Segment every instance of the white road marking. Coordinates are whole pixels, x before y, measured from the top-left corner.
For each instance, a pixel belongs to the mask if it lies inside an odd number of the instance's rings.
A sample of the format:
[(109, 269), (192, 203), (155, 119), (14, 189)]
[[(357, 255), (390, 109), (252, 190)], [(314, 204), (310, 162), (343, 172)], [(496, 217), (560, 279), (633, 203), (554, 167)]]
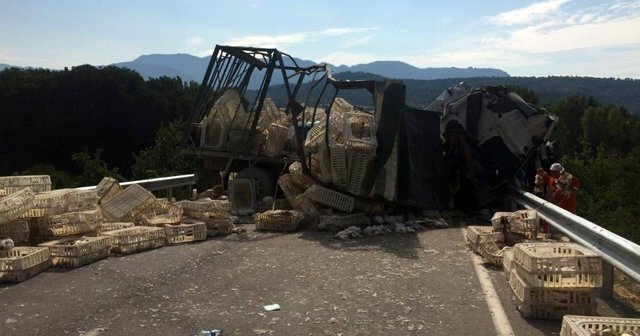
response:
[[(515, 335), (507, 316), (493, 285), (489, 274), (482, 264), (483, 258), (473, 253), (472, 257), (472, 261), (480, 283), (491, 315), (493, 320), (497, 335), (500, 336), (513, 336)], [(462, 228), (463, 239), (466, 239), (465, 229)]]

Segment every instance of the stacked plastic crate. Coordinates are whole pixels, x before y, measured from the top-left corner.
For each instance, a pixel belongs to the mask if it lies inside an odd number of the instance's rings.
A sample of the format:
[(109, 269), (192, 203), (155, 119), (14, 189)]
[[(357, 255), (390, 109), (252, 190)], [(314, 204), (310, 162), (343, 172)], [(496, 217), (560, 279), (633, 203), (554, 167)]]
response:
[(205, 223), (207, 230), (207, 235), (211, 237), (223, 234), (229, 234), (234, 227), (231, 217), (231, 205), (229, 201), (225, 200), (200, 199), (195, 201), (186, 200), (175, 203), (183, 209), (184, 217), (197, 220)]
[(528, 318), (551, 319), (560, 319), (565, 315), (594, 315), (596, 308), (596, 289), (602, 286), (602, 260), (598, 255), (586, 248), (574, 243), (521, 243), (514, 246), (512, 267), (509, 278), (509, 283), (517, 299), (517, 307), (523, 316)]
[(570, 315), (564, 315), (560, 336), (596, 336), (600, 335), (605, 336), (611, 335), (630, 336), (640, 335), (640, 319), (634, 318), (603, 317)]
[(109, 238), (102, 236), (97, 237), (88, 237), (64, 238), (39, 244), (40, 247), (48, 248), (51, 255), (51, 259), (53, 267), (72, 268), (77, 268), (108, 257), (110, 253), (110, 247)]

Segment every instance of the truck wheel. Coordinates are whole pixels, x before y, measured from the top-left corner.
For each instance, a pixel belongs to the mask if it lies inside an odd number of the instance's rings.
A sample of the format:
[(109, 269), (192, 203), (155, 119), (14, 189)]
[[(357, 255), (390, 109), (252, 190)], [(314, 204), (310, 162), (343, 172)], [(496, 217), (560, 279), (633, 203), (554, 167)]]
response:
[(256, 194), (256, 199), (261, 200), (267, 196), (273, 196), (275, 188), (275, 184), (274, 179), (268, 172), (261, 168), (257, 167), (250, 167), (242, 170), (236, 175), (236, 179), (252, 179), (254, 182), (254, 186)]

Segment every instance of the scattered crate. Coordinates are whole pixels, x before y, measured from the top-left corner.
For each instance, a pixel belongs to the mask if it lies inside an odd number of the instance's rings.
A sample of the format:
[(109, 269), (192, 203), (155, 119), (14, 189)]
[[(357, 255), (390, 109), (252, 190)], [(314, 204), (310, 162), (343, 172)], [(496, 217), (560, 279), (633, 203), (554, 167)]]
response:
[(37, 229), (40, 235), (50, 237), (60, 237), (84, 234), (95, 231), (100, 227), (103, 221), (102, 213), (98, 210), (88, 210), (90, 211), (71, 212), (43, 218), (36, 219)]
[(110, 221), (125, 221), (136, 220), (140, 214), (155, 204), (155, 198), (153, 194), (135, 183), (124, 190), (102, 204), (102, 208), (105, 215)]
[(611, 330), (617, 334), (620, 334), (625, 332), (630, 333), (640, 331), (640, 319), (592, 316), (565, 315), (563, 318), (562, 327), (560, 332), (560, 336), (588, 336), (597, 335), (597, 333), (607, 329)]
[(344, 130), (345, 144), (348, 149), (367, 152), (375, 151), (377, 147), (375, 124), (375, 119), (373, 115), (365, 113), (351, 112), (344, 113)]
[(523, 317), (529, 318), (546, 319), (560, 319), (565, 315), (569, 314), (578, 315), (594, 315), (597, 307), (596, 294), (594, 289), (586, 290), (533, 288), (522, 279), (516, 270), (512, 270), (510, 274), (509, 281), (510, 286), (516, 296), (518, 308)]
[(111, 243), (112, 245), (111, 252), (118, 254), (130, 254), (161, 247), (165, 244), (164, 228), (141, 226), (136, 226), (136, 227), (120, 229), (101, 233), (101, 234), (112, 238)]
[(282, 231), (286, 232), (295, 231), (304, 217), (302, 212), (291, 210), (276, 210), (272, 211), (270, 210), (257, 215), (256, 226), (256, 230), (271, 231)]
[(166, 240), (167, 244), (178, 244), (191, 242), (205, 240), (207, 236), (207, 228), (205, 222), (201, 221), (195, 221), (197, 222), (183, 223), (176, 225), (165, 225), (164, 228)]
[(121, 229), (134, 227), (134, 223), (132, 222), (112, 222), (108, 223), (102, 223), (98, 229), (98, 233), (99, 233), (116, 230)]
[(29, 188), (25, 188), (1, 199), (0, 200), (0, 224), (12, 221), (18, 218), (30, 209), (34, 207), (35, 195)]
[[(197, 219), (197, 221), (203, 221), (207, 228), (207, 237), (214, 237), (220, 235), (225, 235), (230, 233), (234, 227), (233, 223), (231, 219), (231, 215), (226, 217), (212, 218), (205, 218)], [(183, 219), (182, 223), (191, 223), (187, 219)]]
[(185, 200), (174, 203), (181, 207), (185, 212), (189, 211), (204, 212), (224, 212), (229, 213), (231, 210), (231, 203), (226, 200), (217, 200), (204, 199), (195, 201)]
[(327, 188), (322, 187), (318, 185), (313, 185), (308, 191), (311, 199), (316, 202), (333, 208), (339, 210), (346, 212), (352, 212), (354, 208), (355, 199), (351, 196), (340, 193)]
[(284, 149), (284, 146), (288, 137), (289, 132), (289, 128), (285, 126), (274, 123), (268, 127), (267, 132), (268, 132), (265, 144), (263, 153), (268, 156), (273, 157), (280, 157)]
[(504, 236), (502, 232), (494, 232), (491, 227), (481, 226), (468, 226), (465, 231), (466, 244), (475, 254), (480, 254), (479, 248), (489, 239), (496, 240), (499, 242), (504, 242)]
[(7, 196), (20, 191), (28, 187), (34, 193), (38, 192), (51, 191), (51, 180), (49, 175), (33, 175), (31, 176), (6, 176), (0, 177), (0, 197)]
[(521, 234), (526, 237), (532, 239), (536, 237), (539, 229), (540, 220), (536, 210), (519, 210), (506, 217), (509, 225), (509, 231), (515, 233)]
[(278, 184), (289, 202), (295, 207), (295, 198), (300, 195), (304, 192), (303, 188), (294, 183), (292, 174), (283, 174), (278, 180)]
[(242, 129), (231, 129), (228, 134), (227, 150), (233, 152), (237, 152), (242, 153), (245, 149), (245, 144), (246, 138), (247, 140), (249, 136), (249, 132)]
[(105, 236), (97, 237), (64, 238), (39, 244), (39, 246), (48, 248), (51, 256), (52, 266), (66, 268), (75, 268), (83, 266), (108, 257), (110, 248), (109, 238)]
[(513, 214), (512, 212), (495, 212), (491, 219), (492, 226), (494, 231), (503, 231), (504, 227), (504, 223), (507, 219), (507, 218)]
[(29, 243), (29, 239), (30, 231), (29, 227), (28, 220), (16, 220), (4, 224), (0, 224), (0, 238), (9, 238), (13, 240), (14, 244), (18, 245), (20, 244)]
[(331, 171), (332, 183), (337, 186), (342, 188), (346, 188), (348, 184), (348, 178), (347, 157), (345, 145), (336, 143), (330, 143), (330, 159)]
[(486, 260), (493, 265), (497, 267), (502, 266), (503, 262), (503, 251), (497, 244), (496, 240), (493, 239), (489, 239), (482, 243), (479, 249), (480, 255)]
[(255, 190), (253, 180), (249, 179), (239, 179), (235, 180), (230, 180), (228, 184), (229, 188), (229, 197), (231, 202), (231, 206), (234, 211), (241, 211), (252, 210), (255, 206)]
[(290, 174), (303, 174), (303, 171), (302, 164), (300, 161), (296, 161), (291, 164), (290, 164), (288, 169)]
[(104, 177), (99, 183), (96, 188), (96, 194), (98, 198), (98, 203), (105, 202), (112, 198), (117, 194), (122, 191), (122, 188), (117, 180), (113, 178), (109, 177)]
[(9, 282), (15, 283), (23, 281), (36, 275), (51, 266), (49, 250), (47, 248), (33, 247), (15, 247), (8, 251), (0, 250), (0, 282), (4, 283)]
[(602, 286), (602, 258), (592, 251), (575, 243), (521, 243), (514, 246), (514, 257), (515, 267), (521, 277), (532, 287), (557, 288), (593, 288)]
[(311, 198), (309, 189), (303, 193), (295, 197), (292, 203), (291, 203), (294, 209), (302, 212), (311, 216), (312, 217), (316, 217), (320, 215), (319, 211), (318, 206)]

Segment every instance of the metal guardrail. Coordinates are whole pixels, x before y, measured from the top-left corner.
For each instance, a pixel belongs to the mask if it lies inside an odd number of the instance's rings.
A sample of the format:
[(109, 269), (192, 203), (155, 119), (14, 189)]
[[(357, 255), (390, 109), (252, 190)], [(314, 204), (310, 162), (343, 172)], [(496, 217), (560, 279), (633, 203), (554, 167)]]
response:
[(521, 205), (536, 210), (541, 218), (560, 231), (572, 240), (593, 250), (603, 258), (603, 286), (601, 292), (601, 297), (611, 297), (613, 293), (613, 268), (616, 268), (636, 281), (640, 282), (640, 246), (589, 221), (557, 206), (528, 192), (512, 188), (512, 198)]
[[(195, 174), (185, 174), (187, 175), (182, 175), (149, 179), (133, 181), (121, 182), (120, 185), (124, 187), (134, 184), (137, 184), (150, 191), (168, 190), (168, 197), (172, 197), (172, 192), (174, 188), (184, 187), (187, 188), (187, 195), (190, 195), (191, 188), (196, 182), (196, 178)], [(78, 188), (76, 189), (87, 190), (94, 189), (98, 186), (89, 186)]]

